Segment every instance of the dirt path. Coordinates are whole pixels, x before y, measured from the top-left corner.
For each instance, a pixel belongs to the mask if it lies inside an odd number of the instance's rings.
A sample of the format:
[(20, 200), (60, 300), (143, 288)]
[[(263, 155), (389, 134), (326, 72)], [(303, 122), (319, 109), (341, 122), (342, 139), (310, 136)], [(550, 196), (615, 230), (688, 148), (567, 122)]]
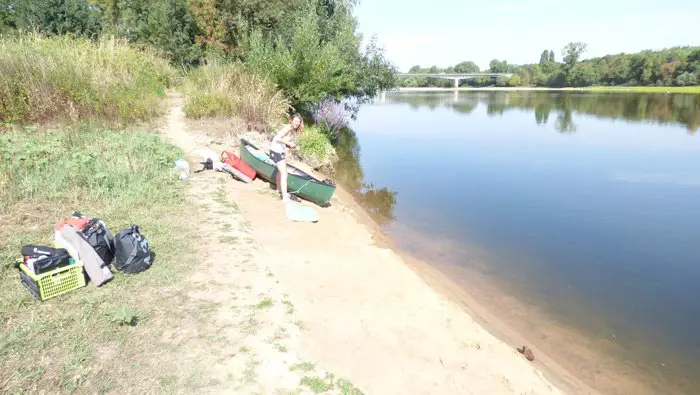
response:
[[(392, 251), (376, 246), (369, 231), (346, 205), (336, 200), (330, 209), (315, 208), (322, 219), (316, 224), (288, 222), (282, 204), (264, 181), (242, 184), (213, 171), (205, 171), (188, 178), (193, 225), (202, 236), (198, 247), (202, 270), (188, 281), (189, 299), (212, 309), (212, 318), (206, 326), (164, 331), (162, 340), (182, 346), (183, 362), (202, 365), (201, 380), (203, 392), (262, 393), (361, 393), (357, 388), (368, 394), (554, 394), (559, 392), (527, 361), (513, 349), (487, 332), (466, 313), (431, 288)], [(188, 129), (182, 110), (182, 99), (175, 97), (169, 114), (166, 135), (186, 151), (190, 164), (198, 162), (197, 150), (203, 148), (207, 138)], [(338, 379), (328, 371), (350, 380)]]

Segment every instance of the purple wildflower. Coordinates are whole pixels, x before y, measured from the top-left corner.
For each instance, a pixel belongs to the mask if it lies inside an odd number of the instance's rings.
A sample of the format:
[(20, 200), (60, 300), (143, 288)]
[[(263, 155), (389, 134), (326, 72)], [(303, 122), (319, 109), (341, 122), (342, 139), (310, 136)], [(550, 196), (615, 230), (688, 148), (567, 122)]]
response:
[(349, 113), (343, 104), (330, 99), (326, 99), (320, 103), (312, 115), (313, 120), (317, 124), (331, 137), (335, 138), (338, 131), (346, 127), (349, 119)]

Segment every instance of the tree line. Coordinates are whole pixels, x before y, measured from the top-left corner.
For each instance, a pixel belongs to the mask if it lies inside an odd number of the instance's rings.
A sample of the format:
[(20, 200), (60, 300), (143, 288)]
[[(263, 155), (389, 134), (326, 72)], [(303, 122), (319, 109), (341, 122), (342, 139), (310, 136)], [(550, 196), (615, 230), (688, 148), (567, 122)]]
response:
[[(587, 48), (586, 43), (574, 42), (569, 44), (561, 51), (562, 62), (556, 61), (554, 50), (546, 49), (541, 53), (538, 63), (519, 65), (510, 64), (505, 60), (492, 59), (486, 72), (513, 74), (510, 78), (503, 76), (496, 79), (490, 78), (481, 78), (461, 81), (461, 85), (478, 86), (492, 86), (584, 87), (589, 86), (689, 86), (700, 85), (700, 47), (676, 47), (655, 51), (648, 50), (633, 54), (624, 54), (608, 55), (603, 57), (580, 60)], [(419, 73), (461, 72), (465, 73), (482, 71), (474, 62), (466, 61), (446, 68), (413, 66), (409, 71)], [(399, 81), (402, 87), (452, 87), (452, 81), (443, 79), (410, 77)]]
[(364, 49), (360, 46), (362, 38), (356, 30), (357, 23), (352, 11), (358, 0), (68, 0), (0, 0), (0, 34), (17, 34), (22, 31), (32, 31), (48, 36), (72, 36), (94, 40), (104, 36), (123, 38), (137, 46), (147, 46), (157, 49), (175, 65), (185, 69), (213, 62), (239, 62), (268, 77), (287, 93), (295, 104), (308, 104), (326, 98), (355, 97), (362, 100), (372, 97), (377, 90), (395, 86), (394, 69), (374, 40)]

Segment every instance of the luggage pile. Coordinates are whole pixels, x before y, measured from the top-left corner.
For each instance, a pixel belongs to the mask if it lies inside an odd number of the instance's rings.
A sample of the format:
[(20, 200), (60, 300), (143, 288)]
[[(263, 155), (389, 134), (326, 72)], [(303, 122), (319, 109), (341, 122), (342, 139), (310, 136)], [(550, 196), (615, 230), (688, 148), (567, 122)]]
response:
[(99, 287), (113, 278), (112, 268), (125, 273), (137, 273), (148, 269), (152, 264), (154, 256), (148, 245), (148, 240), (140, 233), (137, 225), (132, 225), (113, 236), (103, 221), (97, 218), (91, 218), (75, 211), (70, 219), (61, 221), (55, 228), (54, 237), (55, 247), (31, 245), (22, 246), (21, 256), (16, 265), (22, 282), (36, 298), (43, 301), (85, 286), (87, 280)]
[[(195, 174), (207, 170), (214, 170), (227, 173), (237, 180), (247, 183), (252, 182), (256, 176), (256, 171), (239, 157), (229, 151), (223, 151), (218, 157), (213, 151), (207, 150), (203, 150), (201, 153), (202, 159), (200, 163), (203, 167), (199, 170), (195, 170)], [(180, 168), (185, 167), (184, 163), (179, 165), (176, 161), (176, 168)], [(190, 168), (188, 164), (186, 168)]]

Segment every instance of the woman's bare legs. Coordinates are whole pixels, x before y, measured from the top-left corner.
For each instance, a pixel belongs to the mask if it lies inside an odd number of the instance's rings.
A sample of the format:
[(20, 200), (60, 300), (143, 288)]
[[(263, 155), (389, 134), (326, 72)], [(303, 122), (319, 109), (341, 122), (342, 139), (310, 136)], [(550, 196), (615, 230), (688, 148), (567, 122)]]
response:
[(282, 200), (285, 202), (289, 200), (287, 192), (287, 171), (286, 160), (281, 160), (276, 164), (278, 169), (277, 180), (277, 186), (278, 190), (282, 195)]

